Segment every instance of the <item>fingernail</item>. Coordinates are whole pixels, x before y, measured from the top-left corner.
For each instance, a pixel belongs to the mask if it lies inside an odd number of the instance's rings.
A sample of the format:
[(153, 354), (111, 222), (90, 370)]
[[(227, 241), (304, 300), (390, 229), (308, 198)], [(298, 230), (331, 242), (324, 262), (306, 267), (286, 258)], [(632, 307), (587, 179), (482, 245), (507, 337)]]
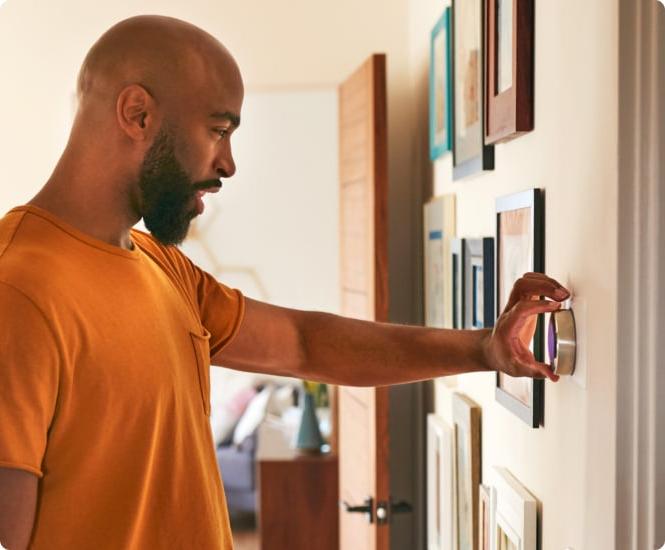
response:
[(555, 293), (557, 297), (564, 299), (566, 299), (568, 298), (570, 294), (567, 290), (562, 287), (562, 288), (557, 289)]

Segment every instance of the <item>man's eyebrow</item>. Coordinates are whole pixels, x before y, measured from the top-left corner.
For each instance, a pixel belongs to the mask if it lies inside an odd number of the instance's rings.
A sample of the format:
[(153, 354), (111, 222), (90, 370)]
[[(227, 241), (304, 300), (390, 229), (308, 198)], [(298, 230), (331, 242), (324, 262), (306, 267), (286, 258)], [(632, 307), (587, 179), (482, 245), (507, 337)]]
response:
[(223, 112), (215, 112), (211, 113), (210, 117), (217, 119), (225, 119), (230, 121), (237, 128), (240, 124), (240, 116), (236, 114), (229, 111)]

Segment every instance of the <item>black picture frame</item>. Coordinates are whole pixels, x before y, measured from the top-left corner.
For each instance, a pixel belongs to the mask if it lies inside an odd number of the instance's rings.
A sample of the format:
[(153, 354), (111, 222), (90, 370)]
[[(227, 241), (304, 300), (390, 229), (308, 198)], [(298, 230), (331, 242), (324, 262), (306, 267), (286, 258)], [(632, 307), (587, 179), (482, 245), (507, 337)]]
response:
[(453, 70), (453, 179), (458, 180), (487, 171), (495, 170), (494, 146), (485, 143), (485, 81), (484, 58), (485, 47), (484, 42), (484, 20), (485, 0), (452, 0)]
[(464, 266), (463, 270), (464, 282), (464, 329), (480, 329), (493, 327), (495, 318), (494, 287), (494, 237), (475, 239), (464, 239)]
[(464, 322), (464, 312), (465, 308), (464, 297), (464, 279), (463, 275), (464, 263), (464, 239), (452, 239), (451, 244), (451, 263), (452, 275), (451, 279), (452, 285), (452, 320), (454, 329), (462, 329)]
[[(495, 281), (496, 285), (495, 300), (497, 318), (502, 312), (508, 299), (509, 290), (517, 279), (522, 276), (524, 271), (544, 272), (545, 262), (545, 221), (544, 192), (538, 188), (498, 198), (496, 202), (496, 225), (495, 254), (496, 270)], [(544, 421), (544, 383), (543, 379), (513, 378), (497, 372), (495, 394), (496, 400), (533, 428), (538, 428)], [(540, 361), (544, 361), (544, 326), (542, 316), (539, 316), (532, 344), (534, 356)]]

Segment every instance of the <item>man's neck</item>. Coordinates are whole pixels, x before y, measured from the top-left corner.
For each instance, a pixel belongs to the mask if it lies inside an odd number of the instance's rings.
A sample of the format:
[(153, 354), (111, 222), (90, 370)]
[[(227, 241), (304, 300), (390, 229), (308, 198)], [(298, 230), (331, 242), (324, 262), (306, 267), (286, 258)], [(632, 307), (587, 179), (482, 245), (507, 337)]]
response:
[(111, 245), (127, 249), (132, 249), (130, 234), (131, 227), (139, 220), (138, 216), (132, 214), (131, 200), (117, 183), (104, 185), (97, 181), (93, 184), (84, 185), (81, 177), (68, 177), (57, 168), (42, 190), (26, 204), (39, 207), (51, 213), (84, 233)]

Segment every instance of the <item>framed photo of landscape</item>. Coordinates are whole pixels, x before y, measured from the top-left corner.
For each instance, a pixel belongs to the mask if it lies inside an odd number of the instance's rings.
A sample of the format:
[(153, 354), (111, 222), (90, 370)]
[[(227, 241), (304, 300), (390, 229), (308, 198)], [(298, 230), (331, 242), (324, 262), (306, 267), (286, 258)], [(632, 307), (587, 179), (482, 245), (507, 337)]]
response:
[(484, 171), (494, 169), (494, 146), (484, 144), (484, 109), (483, 32), (483, 13), (485, 0), (453, 0), (452, 8), (453, 18), (453, 100), (454, 107), (453, 166), (453, 178), (457, 180)]
[(485, 26), (486, 64), (485, 91), (486, 121), (485, 142), (493, 144), (510, 141), (534, 129), (534, 61), (535, 57), (534, 24), (534, 0), (484, 0), (487, 17)]
[(495, 308), (494, 303), (494, 241), (492, 237), (477, 239), (464, 239), (464, 301), (465, 305), (464, 312), (464, 329), (479, 329), (492, 327), (494, 323)]
[[(525, 272), (544, 272), (544, 193), (537, 188), (496, 199), (496, 316), (499, 316), (507, 304), (513, 285)], [(543, 403), (544, 381), (525, 377), (515, 378), (503, 373), (496, 373), (496, 400), (532, 427), (538, 428), (543, 420)], [(537, 360), (544, 361), (544, 334), (542, 316), (539, 316), (536, 327), (526, 327), (524, 335)]]
[(444, 11), (442, 15), (431, 32), (430, 43), (429, 101), (429, 118), (430, 158), (432, 162), (447, 152), (452, 151), (452, 138), (453, 134), (452, 123), (452, 63), (451, 10), (448, 6)]
[(465, 395), (455, 393), (452, 400), (453, 416), (457, 436), (456, 449), (456, 459), (457, 471), (456, 478), (457, 485), (456, 497), (458, 549), (476, 549), (478, 545), (479, 489), (481, 473), (481, 408)]

